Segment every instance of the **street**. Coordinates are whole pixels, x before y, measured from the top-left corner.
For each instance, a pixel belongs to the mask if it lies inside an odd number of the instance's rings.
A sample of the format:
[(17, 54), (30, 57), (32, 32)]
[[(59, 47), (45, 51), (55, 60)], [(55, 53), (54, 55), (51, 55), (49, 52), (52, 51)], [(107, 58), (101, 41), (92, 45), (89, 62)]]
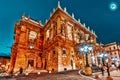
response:
[[(22, 74), (17, 76), (10, 76), (0, 77), (0, 80), (98, 80), (96, 79), (95, 78), (95, 74), (98, 74), (99, 76), (99, 80), (107, 80), (105, 79), (109, 76), (108, 75), (106, 71), (104, 76), (102, 76), (101, 72), (93, 73), (92, 76), (88, 76), (82, 75), (78, 73), (80, 71), (76, 70), (74, 70), (72, 71), (61, 72), (55, 73), (49, 73), (39, 74), (39, 75), (35, 73), (30, 73), (32, 74), (26, 75)], [(114, 80), (120, 80), (120, 71), (114, 70), (115, 71), (111, 71), (110, 73), (113, 79)]]
[(78, 70), (74, 70), (76, 71), (69, 71), (56, 73), (42, 74), (39, 75), (35, 74), (31, 74), (27, 76), (20, 75), (18, 76), (8, 77), (4, 77), (0, 78), (0, 80), (92, 80), (94, 79), (90, 79), (82, 76), (78, 74)]

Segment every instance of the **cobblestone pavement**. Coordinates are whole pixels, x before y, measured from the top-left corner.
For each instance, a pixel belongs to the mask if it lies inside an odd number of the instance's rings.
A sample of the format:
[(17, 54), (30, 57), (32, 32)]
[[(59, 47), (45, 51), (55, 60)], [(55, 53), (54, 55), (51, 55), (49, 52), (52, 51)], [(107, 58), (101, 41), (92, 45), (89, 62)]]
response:
[(14, 77), (16, 76), (10, 77), (4, 77), (0, 78), (0, 80), (92, 80), (94, 79), (90, 79), (86, 77), (82, 76), (78, 74), (78, 70), (74, 71), (70, 71), (64, 72), (54, 73), (44, 74), (36, 75), (38, 74), (33, 74), (26, 76), (21, 75), (23, 76), (18, 76)]
[[(120, 80), (120, 71), (116, 70), (112, 71), (111, 70), (110, 74), (113, 79), (114, 80)], [(105, 73), (103, 77), (102, 74), (99, 74), (100, 79), (105, 80), (106, 80), (106, 78), (108, 75), (108, 73)]]

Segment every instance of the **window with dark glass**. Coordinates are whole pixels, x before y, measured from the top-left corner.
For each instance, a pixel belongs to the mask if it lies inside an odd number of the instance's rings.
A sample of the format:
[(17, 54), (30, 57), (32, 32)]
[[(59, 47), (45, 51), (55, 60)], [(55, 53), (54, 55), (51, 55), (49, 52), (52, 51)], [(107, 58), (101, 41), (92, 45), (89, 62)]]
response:
[(61, 33), (64, 37), (65, 35), (65, 24), (61, 24)]
[(113, 48), (116, 49), (115, 45)]
[(42, 53), (40, 53), (40, 57), (42, 57)]
[(63, 56), (64, 55), (66, 55), (66, 50), (64, 48), (62, 51)]
[(111, 47), (108, 49), (111, 50)]
[(56, 54), (55, 50), (53, 50), (53, 54)]

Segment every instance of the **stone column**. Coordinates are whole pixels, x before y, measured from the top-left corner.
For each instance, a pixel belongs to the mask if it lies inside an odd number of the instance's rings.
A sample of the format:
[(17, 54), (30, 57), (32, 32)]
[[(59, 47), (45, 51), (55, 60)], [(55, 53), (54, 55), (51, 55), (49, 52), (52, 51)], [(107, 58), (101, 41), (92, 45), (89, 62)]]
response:
[(98, 65), (98, 59), (96, 54), (95, 56), (95, 63), (97, 67)]

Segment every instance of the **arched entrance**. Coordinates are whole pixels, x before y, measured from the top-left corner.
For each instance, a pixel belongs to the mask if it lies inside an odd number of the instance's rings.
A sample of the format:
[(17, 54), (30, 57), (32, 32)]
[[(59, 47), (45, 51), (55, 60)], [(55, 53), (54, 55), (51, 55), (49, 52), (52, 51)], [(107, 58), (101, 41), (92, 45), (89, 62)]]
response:
[(27, 57), (27, 65), (26, 63), (28, 69), (29, 66), (30, 67), (34, 69), (36, 69), (37, 60), (37, 56), (36, 55), (31, 53), (31, 55), (30, 53)]
[(34, 67), (34, 60), (28, 60), (28, 66), (31, 65), (29, 66)]

